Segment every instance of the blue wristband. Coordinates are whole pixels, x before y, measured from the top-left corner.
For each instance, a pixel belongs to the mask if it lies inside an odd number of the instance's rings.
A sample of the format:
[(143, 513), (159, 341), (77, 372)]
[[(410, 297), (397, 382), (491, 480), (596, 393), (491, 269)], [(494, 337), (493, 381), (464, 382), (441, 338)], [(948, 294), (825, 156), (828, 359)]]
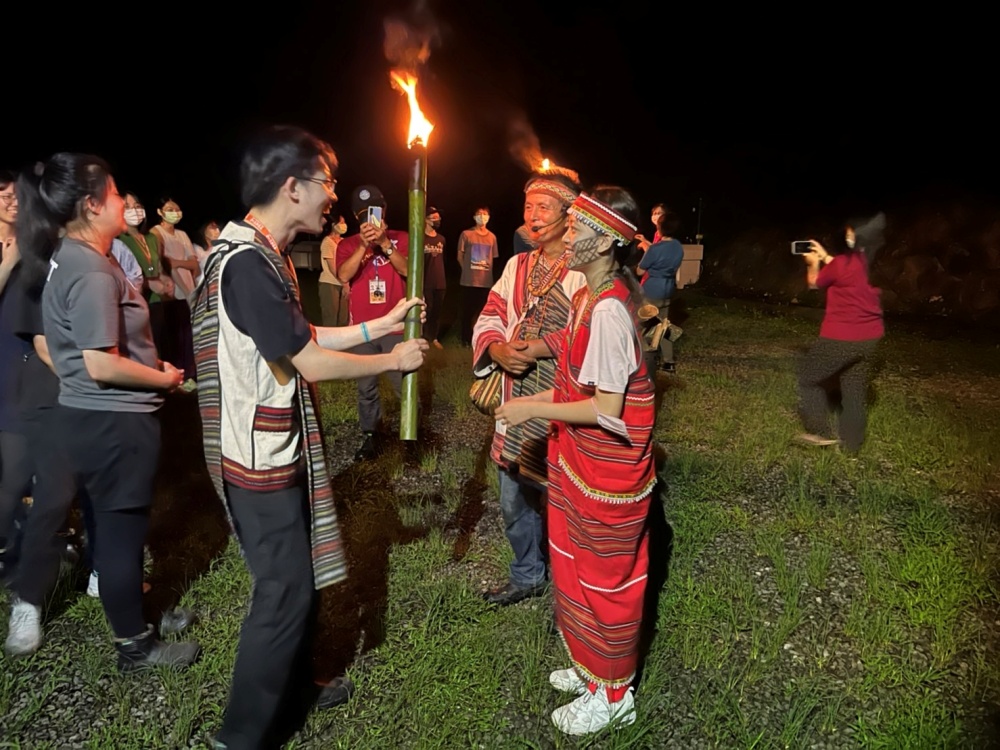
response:
[(361, 331), (364, 339), (366, 343), (371, 341), (371, 339), (368, 328), (365, 321), (360, 324)]

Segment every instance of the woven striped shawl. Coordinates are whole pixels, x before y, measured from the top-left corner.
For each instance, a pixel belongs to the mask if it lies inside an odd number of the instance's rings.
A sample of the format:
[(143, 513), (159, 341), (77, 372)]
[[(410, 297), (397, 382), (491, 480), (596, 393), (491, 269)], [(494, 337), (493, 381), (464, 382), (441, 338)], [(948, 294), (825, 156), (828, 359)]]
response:
[[(219, 325), (218, 306), (220, 301), (222, 261), (226, 255), (235, 252), (257, 252), (265, 257), (298, 303), (300, 299), (299, 288), (293, 269), (263, 241), (241, 242), (222, 238), (216, 242), (205, 268), (203, 281), (196, 291), (192, 315), (195, 357), (198, 376), (198, 391), (206, 463), (214, 485), (232, 524), (224, 486), (221, 429), (221, 387), (219, 373)], [(311, 544), (314, 585), (317, 590), (346, 579), (347, 569), (316, 407), (315, 387), (296, 373), (297, 397), (306, 463), (311, 517)]]

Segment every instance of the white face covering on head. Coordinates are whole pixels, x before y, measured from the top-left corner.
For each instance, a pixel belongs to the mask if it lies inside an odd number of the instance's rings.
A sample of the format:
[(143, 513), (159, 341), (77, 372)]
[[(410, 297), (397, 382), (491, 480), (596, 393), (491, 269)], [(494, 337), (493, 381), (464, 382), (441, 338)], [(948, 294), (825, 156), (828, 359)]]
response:
[(132, 227), (136, 227), (142, 224), (145, 219), (145, 213), (144, 209), (138, 208), (129, 208), (124, 210), (124, 217), (127, 224)]
[(176, 225), (181, 219), (183, 215), (181, 211), (167, 211), (163, 213), (164, 221), (172, 225)]
[(478, 226), (485, 227), (489, 220), (489, 215), (481, 214), (477, 214), (474, 218), (475, 222)]
[(342, 222), (341, 223), (335, 224), (333, 228), (337, 234), (342, 235), (346, 234), (347, 230), (347, 224)]

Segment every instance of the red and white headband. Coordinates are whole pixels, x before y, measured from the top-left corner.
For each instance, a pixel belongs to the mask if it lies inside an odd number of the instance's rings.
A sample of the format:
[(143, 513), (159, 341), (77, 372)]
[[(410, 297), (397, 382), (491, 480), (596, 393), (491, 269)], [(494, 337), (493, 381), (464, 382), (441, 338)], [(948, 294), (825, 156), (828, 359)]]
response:
[(627, 244), (633, 240), (637, 231), (637, 227), (606, 205), (587, 195), (581, 193), (575, 200), (569, 210), (570, 214), (580, 221), (601, 233), (610, 235), (621, 244)]

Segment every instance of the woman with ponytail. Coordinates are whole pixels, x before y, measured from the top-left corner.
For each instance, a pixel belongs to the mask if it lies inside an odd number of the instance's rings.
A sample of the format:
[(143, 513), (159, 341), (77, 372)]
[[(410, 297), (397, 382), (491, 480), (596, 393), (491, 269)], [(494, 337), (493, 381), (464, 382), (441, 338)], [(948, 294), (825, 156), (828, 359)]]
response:
[[(18, 178), (19, 238), (27, 278), (34, 289), (42, 285), (41, 302), (47, 355), (59, 380), (58, 406), (53, 419), (75, 479), (92, 502), (96, 524), (96, 566), (101, 572), (100, 596), (115, 639), (119, 670), (126, 672), (156, 665), (183, 667), (192, 663), (200, 651), (197, 643), (162, 643), (142, 615), (142, 560), (160, 443), (159, 425), (156, 415), (166, 393), (180, 386), (184, 374), (158, 360), (150, 329), (147, 303), (108, 256), (115, 237), (125, 230), (124, 205), (106, 162), (94, 156), (60, 152)], [(7, 650), (29, 653), (39, 644), (40, 603), (14, 599)]]
[(561, 731), (576, 736), (598, 731), (612, 723), (633, 724), (635, 715), (631, 685), (638, 665), (640, 629), (648, 566), (647, 515), (656, 479), (652, 453), (655, 389), (645, 363), (636, 312), (644, 300), (638, 282), (622, 264), (633, 247), (639, 213), (635, 199), (622, 188), (602, 186), (578, 197), (571, 207), (564, 242), (570, 254), (569, 267), (584, 274), (588, 285), (575, 294), (568, 328), (528, 345), (534, 356), (557, 356), (555, 388), (537, 395), (514, 399), (498, 407), (495, 418), (504, 426), (518, 425), (530, 419), (550, 419), (553, 431), (549, 446), (548, 532), (557, 624), (573, 664), (550, 675), (551, 686), (579, 697), (554, 711), (551, 719)]
[[(846, 226), (834, 256), (813, 239), (811, 252), (803, 255), (806, 266), (806, 280), (810, 288), (827, 290), (825, 311), (818, 340), (811, 346), (800, 362), (798, 379), (800, 415), (806, 432), (797, 437), (800, 443), (817, 446), (841, 444), (848, 453), (856, 453), (863, 443), (867, 422), (866, 403), (870, 362), (884, 329), (879, 290), (871, 285), (868, 274), (871, 257), (884, 243), (885, 216), (880, 213), (870, 219), (850, 221)], [(838, 427), (839, 438), (832, 435), (826, 384), (832, 380), (838, 381), (841, 394), (841, 408)]]

